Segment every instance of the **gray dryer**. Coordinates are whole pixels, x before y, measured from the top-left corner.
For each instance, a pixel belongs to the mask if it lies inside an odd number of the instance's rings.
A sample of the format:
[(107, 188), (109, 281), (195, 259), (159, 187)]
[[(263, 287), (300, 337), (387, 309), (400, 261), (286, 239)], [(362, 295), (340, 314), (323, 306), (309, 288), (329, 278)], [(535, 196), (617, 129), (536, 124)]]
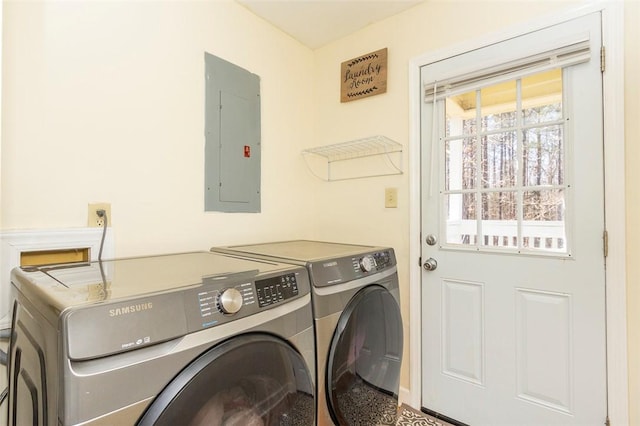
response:
[(316, 338), (318, 425), (395, 425), (397, 410), (401, 362), (403, 349), (403, 331), (400, 311), (399, 290), (395, 253), (392, 248), (366, 246), (303, 240), (298, 240), (217, 248), (211, 248), (214, 251), (259, 259), (286, 262), (306, 267), (310, 274)]

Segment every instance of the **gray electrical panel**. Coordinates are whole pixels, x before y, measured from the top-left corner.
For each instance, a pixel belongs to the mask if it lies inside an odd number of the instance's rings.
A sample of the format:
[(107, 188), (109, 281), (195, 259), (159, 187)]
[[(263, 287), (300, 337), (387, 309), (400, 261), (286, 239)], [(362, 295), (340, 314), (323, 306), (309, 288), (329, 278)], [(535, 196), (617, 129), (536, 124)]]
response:
[(261, 134), (260, 115), (260, 77), (240, 67), (208, 53), (205, 53), (205, 72), (206, 84), (205, 107), (205, 211), (238, 212), (260, 212), (261, 155), (260, 138)]

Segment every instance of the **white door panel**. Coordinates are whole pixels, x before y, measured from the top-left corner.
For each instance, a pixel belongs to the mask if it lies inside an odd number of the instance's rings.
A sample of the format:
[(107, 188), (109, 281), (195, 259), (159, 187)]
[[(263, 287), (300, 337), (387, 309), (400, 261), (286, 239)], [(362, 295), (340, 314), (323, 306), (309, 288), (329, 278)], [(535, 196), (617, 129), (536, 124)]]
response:
[(484, 338), (483, 287), (482, 283), (442, 280), (442, 369), (443, 373), (467, 382), (480, 385), (484, 385)]
[[(422, 113), (422, 259), (435, 258), (438, 267), (422, 273), (422, 406), (456, 420), (474, 425), (571, 425), (602, 425), (606, 417), (605, 289), (603, 244), (604, 218), (601, 77), (599, 61), (600, 41), (600, 14), (594, 14), (423, 67), (421, 77), (427, 94)], [(539, 53), (540, 47), (575, 39), (587, 42), (588, 55), (576, 62), (563, 64), (557, 71), (546, 65), (535, 70), (474, 80), (474, 86), (443, 94), (436, 84), (435, 111), (431, 85), (445, 78), (455, 81), (453, 68), (480, 75), (471, 65), (498, 66), (502, 60), (515, 61), (514, 51), (526, 57)], [(463, 119), (451, 120), (452, 107)], [(425, 243), (428, 235), (435, 236), (435, 244)], [(561, 93), (558, 102), (553, 100), (559, 84)], [(546, 72), (543, 85), (536, 78)], [(478, 96), (463, 99), (467, 92)]]

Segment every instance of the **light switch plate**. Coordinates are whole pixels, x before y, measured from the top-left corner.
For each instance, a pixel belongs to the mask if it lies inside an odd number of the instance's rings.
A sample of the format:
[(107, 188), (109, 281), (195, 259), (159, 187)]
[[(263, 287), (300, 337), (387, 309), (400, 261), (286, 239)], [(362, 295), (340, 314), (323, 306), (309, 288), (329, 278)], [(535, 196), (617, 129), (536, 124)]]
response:
[(398, 207), (397, 198), (397, 188), (393, 187), (394, 188), (385, 188), (385, 208), (396, 208)]

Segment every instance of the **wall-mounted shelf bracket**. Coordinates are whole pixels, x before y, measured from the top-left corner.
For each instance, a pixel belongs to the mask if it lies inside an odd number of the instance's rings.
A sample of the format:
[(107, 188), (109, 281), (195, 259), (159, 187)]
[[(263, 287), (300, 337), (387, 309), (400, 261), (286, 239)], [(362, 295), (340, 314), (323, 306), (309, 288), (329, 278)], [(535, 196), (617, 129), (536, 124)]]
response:
[[(311, 172), (317, 177), (326, 181), (344, 180), (370, 177), (402, 174), (402, 145), (384, 136), (376, 136), (303, 150), (302, 154)], [(322, 172), (316, 172), (321, 169), (326, 169)]]

